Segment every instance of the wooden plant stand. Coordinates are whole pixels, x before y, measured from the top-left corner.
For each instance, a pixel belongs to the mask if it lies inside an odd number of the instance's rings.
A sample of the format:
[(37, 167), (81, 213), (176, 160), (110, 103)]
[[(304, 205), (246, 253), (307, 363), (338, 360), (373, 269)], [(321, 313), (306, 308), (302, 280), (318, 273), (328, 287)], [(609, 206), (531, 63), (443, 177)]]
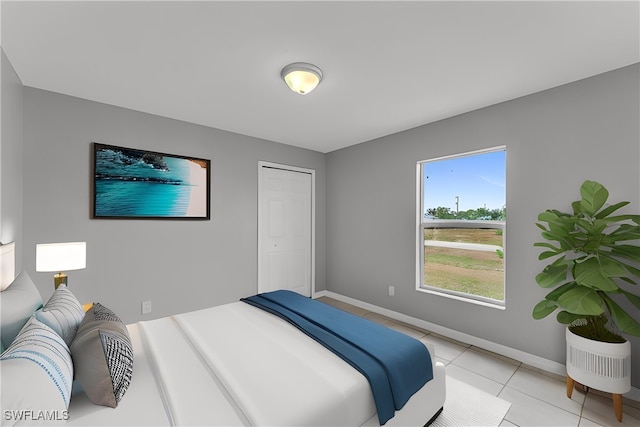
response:
[[(623, 413), (622, 400), (622, 394), (612, 393), (614, 411), (618, 422), (622, 422)], [(567, 397), (571, 398), (574, 387), (579, 386), (587, 391), (588, 387), (583, 386), (582, 384), (578, 383), (567, 374), (566, 380), (567, 392)]]

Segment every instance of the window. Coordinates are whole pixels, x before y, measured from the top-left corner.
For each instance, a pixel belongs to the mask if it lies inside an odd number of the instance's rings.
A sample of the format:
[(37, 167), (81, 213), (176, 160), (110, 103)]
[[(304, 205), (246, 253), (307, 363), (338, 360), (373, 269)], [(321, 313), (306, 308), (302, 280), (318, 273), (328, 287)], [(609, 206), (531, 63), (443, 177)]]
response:
[(419, 184), (418, 188), (417, 289), (495, 306), (504, 306), (505, 296), (504, 268), (505, 264), (506, 194), (506, 151), (504, 146), (487, 150), (419, 162), (417, 168)]

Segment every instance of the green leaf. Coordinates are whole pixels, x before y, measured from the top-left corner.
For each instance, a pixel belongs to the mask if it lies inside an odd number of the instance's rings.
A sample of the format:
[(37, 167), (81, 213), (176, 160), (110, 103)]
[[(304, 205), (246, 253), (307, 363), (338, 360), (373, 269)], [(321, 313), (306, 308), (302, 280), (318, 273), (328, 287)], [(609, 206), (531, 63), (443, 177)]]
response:
[(568, 267), (563, 265), (561, 266), (557, 266), (552, 264), (546, 266), (543, 271), (536, 276), (536, 281), (539, 286), (545, 288), (551, 287), (556, 285), (566, 280), (568, 269)]
[(556, 234), (550, 231), (545, 231), (541, 233), (542, 237), (548, 240), (556, 241), (564, 238), (563, 236), (559, 235)]
[(568, 266), (572, 266), (574, 265), (574, 261), (569, 260), (569, 261), (566, 260), (566, 256), (562, 256), (554, 261), (551, 265), (555, 267), (564, 266), (565, 266), (566, 269)]
[[(640, 269), (638, 269), (632, 266), (625, 263), (621, 263), (628, 272), (632, 275), (636, 277), (640, 278)], [(637, 283), (630, 278), (628, 278), (627, 282), (631, 281), (630, 283), (635, 284)]]
[(570, 236), (567, 231), (562, 230), (558, 231), (557, 229), (550, 229), (549, 231), (545, 231), (541, 233), (541, 236), (548, 240), (562, 241), (567, 240)]
[(578, 246), (572, 239), (572, 236), (568, 232), (560, 231), (562, 232), (550, 231), (546, 231), (541, 233), (542, 237), (548, 240), (553, 241), (557, 241), (560, 245), (561, 249), (566, 251), (574, 248)]
[(573, 209), (574, 215), (578, 215), (582, 213), (583, 212), (582, 208), (581, 203), (580, 201), (575, 201), (571, 203)]
[(579, 286), (577, 286), (560, 295), (557, 301), (558, 305), (570, 313), (582, 315), (598, 315), (603, 313), (604, 311), (601, 298), (595, 290)]
[(621, 224), (617, 229), (612, 232), (608, 234), (604, 240), (609, 244), (620, 241), (624, 241), (635, 240), (640, 239), (640, 226), (637, 226), (629, 224)]
[(634, 261), (640, 260), (640, 246), (628, 245), (623, 245), (619, 244), (611, 247), (611, 254)]
[(541, 319), (547, 316), (557, 309), (557, 305), (555, 302), (551, 301), (545, 299), (545, 300), (539, 302), (534, 308), (532, 314), (533, 318), (537, 320)]
[(582, 198), (580, 204), (584, 212), (593, 217), (605, 204), (609, 196), (608, 190), (598, 182), (586, 180), (582, 185), (580, 189), (580, 193)]
[(545, 299), (553, 301), (557, 301), (560, 296), (561, 295), (571, 289), (577, 286), (580, 286), (573, 282), (568, 282), (558, 287), (552, 291), (548, 293), (545, 297)]
[(640, 296), (638, 296), (627, 291), (621, 289), (622, 294), (635, 306), (639, 309), (640, 309)]
[(559, 323), (568, 325), (579, 319), (581, 319), (585, 317), (583, 315), (579, 315), (567, 312), (568, 311), (560, 311), (557, 316), (556, 318)]
[(534, 246), (537, 247), (545, 247), (553, 250), (558, 253), (561, 252), (561, 249), (549, 243), (543, 242), (537, 242), (539, 243), (534, 243)]
[(547, 222), (547, 223), (555, 221), (559, 220), (558, 215), (557, 215), (551, 210), (546, 210), (538, 214), (538, 221)]
[(593, 253), (597, 251), (600, 246), (601, 242), (597, 240), (591, 240), (584, 243), (581, 248), (581, 251), (587, 253)]
[(623, 201), (613, 205), (609, 206), (598, 213), (595, 217), (599, 219), (601, 219), (605, 218), (612, 213), (621, 208), (631, 203), (627, 201)]
[(593, 232), (593, 227), (592, 222), (585, 218), (577, 218), (575, 222), (576, 226), (578, 226), (580, 231), (588, 233), (589, 232)]
[(538, 259), (541, 260), (547, 259), (558, 255), (558, 253), (550, 251), (545, 251), (540, 254), (539, 255)]
[(593, 222), (593, 226), (591, 231), (594, 235), (598, 235), (603, 234), (605, 230), (609, 225), (609, 224), (606, 220), (598, 219), (597, 219)]
[(639, 225), (640, 225), (640, 215), (634, 214), (626, 214), (628, 215), (623, 215), (612, 217), (605, 219), (609, 222), (618, 222), (623, 221), (630, 220)]
[(631, 279), (627, 277), (621, 277), (620, 279), (632, 285), (637, 285), (637, 283)]
[(574, 271), (574, 280), (580, 285), (599, 290), (606, 291), (614, 291), (618, 289), (618, 287), (614, 281), (603, 274), (600, 264), (596, 258), (589, 258), (584, 262), (576, 264)]
[(561, 231), (568, 231), (573, 228), (573, 223), (572, 218), (558, 211), (550, 210), (546, 210), (538, 215), (538, 220), (542, 222), (547, 222), (550, 230)]
[(603, 295), (608, 308), (614, 321), (620, 330), (625, 333), (635, 336), (640, 337), (640, 323), (627, 314), (615, 301), (606, 295)]
[(536, 226), (544, 231), (547, 231), (547, 228), (541, 224), (539, 223), (535, 223)]
[(603, 275), (610, 278), (615, 277), (625, 277), (628, 273), (627, 269), (624, 267), (622, 263), (610, 257), (602, 256), (599, 260), (601, 271)]

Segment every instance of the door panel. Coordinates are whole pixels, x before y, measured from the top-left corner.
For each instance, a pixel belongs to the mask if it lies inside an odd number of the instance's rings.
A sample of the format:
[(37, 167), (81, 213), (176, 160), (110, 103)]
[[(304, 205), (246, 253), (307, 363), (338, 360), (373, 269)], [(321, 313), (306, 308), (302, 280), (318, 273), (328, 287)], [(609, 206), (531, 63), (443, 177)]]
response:
[(312, 266), (312, 177), (310, 173), (260, 166), (260, 192), (259, 251), (258, 292), (266, 292), (279, 289), (288, 289), (311, 297)]
[(269, 223), (268, 231), (269, 233), (269, 237), (273, 239), (285, 237), (285, 226), (286, 224), (284, 200), (270, 200), (268, 209)]

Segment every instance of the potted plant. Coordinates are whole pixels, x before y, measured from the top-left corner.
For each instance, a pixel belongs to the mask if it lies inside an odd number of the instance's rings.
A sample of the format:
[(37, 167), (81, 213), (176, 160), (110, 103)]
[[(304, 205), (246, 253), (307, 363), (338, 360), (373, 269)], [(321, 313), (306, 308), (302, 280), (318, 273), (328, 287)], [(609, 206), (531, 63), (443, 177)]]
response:
[[(575, 381), (592, 388), (613, 393), (615, 410), (619, 422), (622, 418), (622, 394), (630, 390), (630, 343), (620, 334), (625, 334), (640, 337), (640, 324), (637, 320), (640, 307), (640, 295), (624, 290), (623, 286), (639, 284), (640, 272), (638, 261), (640, 257), (640, 215), (613, 215), (621, 208), (630, 203), (625, 201), (611, 205), (607, 204), (609, 193), (605, 187), (597, 182), (586, 180), (580, 188), (581, 199), (572, 203), (573, 213), (567, 213), (556, 210), (547, 210), (539, 215), (537, 225), (542, 231), (542, 237), (547, 241), (534, 244), (545, 249), (539, 256), (539, 260), (556, 258), (536, 276), (536, 282), (540, 287), (552, 289), (533, 309), (533, 318), (541, 319), (558, 310), (557, 321), (567, 325), (567, 394), (570, 398)], [(632, 310), (629, 314), (615, 300), (619, 298), (626, 298), (632, 305)]]

